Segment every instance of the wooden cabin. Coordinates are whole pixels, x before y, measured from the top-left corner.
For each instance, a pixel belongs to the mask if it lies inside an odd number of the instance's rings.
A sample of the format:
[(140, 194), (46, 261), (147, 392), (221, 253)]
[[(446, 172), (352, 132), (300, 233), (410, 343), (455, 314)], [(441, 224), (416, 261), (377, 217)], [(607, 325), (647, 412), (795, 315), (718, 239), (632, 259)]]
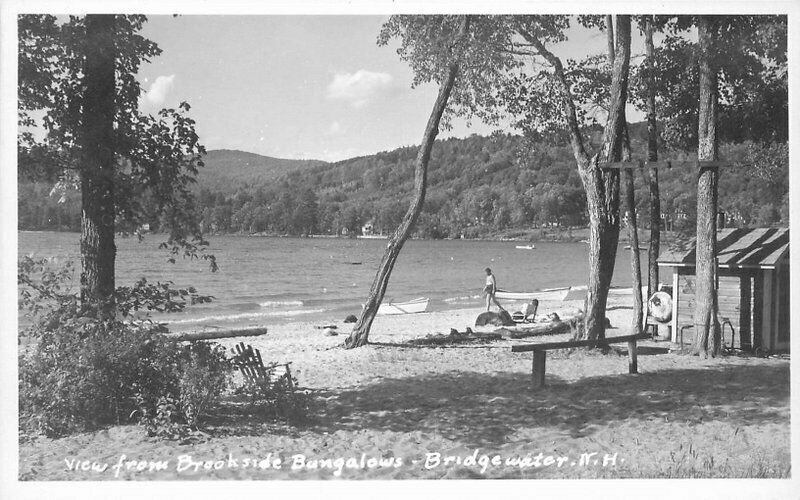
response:
[[(765, 352), (788, 351), (790, 335), (790, 299), (789, 228), (757, 228), (753, 229), (724, 229), (717, 232), (718, 290), (718, 316), (721, 324), (724, 344), (749, 351), (760, 349)], [(695, 245), (693, 241), (686, 250), (666, 251), (657, 260), (663, 277), (667, 268), (672, 270), (673, 306), (671, 325), (672, 342), (679, 342), (683, 330), (683, 343), (692, 343), (695, 333), (693, 328), (686, 328), (694, 323), (696, 269), (695, 264)]]

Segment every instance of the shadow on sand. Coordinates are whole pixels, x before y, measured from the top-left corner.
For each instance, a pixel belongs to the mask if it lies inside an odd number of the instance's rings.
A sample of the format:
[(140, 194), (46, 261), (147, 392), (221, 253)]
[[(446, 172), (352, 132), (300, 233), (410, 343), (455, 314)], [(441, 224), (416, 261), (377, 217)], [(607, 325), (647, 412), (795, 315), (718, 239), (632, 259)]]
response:
[(546, 388), (533, 390), (529, 378), (518, 373), (498, 373), (452, 372), (445, 374), (386, 379), (355, 389), (327, 393), (330, 398), (323, 413), (308, 430), (331, 433), (340, 430), (378, 429), (398, 432), (431, 431), (474, 447), (499, 446), (507, 442), (508, 437), (523, 428), (541, 427), (573, 437), (590, 436), (597, 427), (625, 420), (649, 420), (654, 418), (691, 424), (712, 420), (728, 423), (733, 426), (788, 421), (789, 389), (789, 365), (783, 363), (775, 365), (741, 366), (719, 366), (661, 371), (654, 373), (589, 377), (569, 382), (548, 374)]

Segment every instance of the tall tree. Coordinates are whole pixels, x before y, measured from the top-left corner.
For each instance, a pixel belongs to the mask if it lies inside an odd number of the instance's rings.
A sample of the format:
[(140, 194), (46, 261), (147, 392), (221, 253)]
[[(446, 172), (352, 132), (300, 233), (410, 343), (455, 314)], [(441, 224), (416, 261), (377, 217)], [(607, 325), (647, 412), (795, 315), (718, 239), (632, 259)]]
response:
[(115, 233), (134, 234), (143, 223), (158, 224), (167, 237), (161, 246), (169, 251), (171, 260), (180, 255), (209, 259), (213, 271), (216, 267), (214, 256), (202, 252), (207, 244), (200, 228), (201, 213), (196, 208), (191, 187), (205, 151), (195, 131), (194, 121), (188, 117), (189, 105), (182, 102), (177, 109), (162, 109), (155, 116), (142, 113), (139, 108), (140, 87), (136, 77), (139, 66), (161, 52), (157, 45), (138, 34), (147, 17), (134, 15), (106, 15), (72, 16), (60, 25), (54, 16), (24, 15), (18, 17), (19, 37), (18, 161), (21, 179), (54, 183), (54, 191), (79, 190), (82, 199), (81, 274), (81, 297), (87, 302), (113, 302), (114, 285)]
[[(643, 29), (645, 36), (645, 48), (646, 54), (645, 63), (646, 109), (648, 140), (647, 145), (647, 163), (658, 162), (658, 134), (656, 116), (656, 89), (653, 33), (654, 33), (654, 16), (646, 15), (643, 19)], [(660, 223), (661, 213), (658, 177), (658, 168), (651, 166), (649, 170), (649, 209), (650, 241), (648, 251), (648, 285), (647, 298), (651, 297), (657, 290), (659, 285), (659, 274), (657, 262), (660, 250)]]
[[(717, 316), (716, 263), (716, 220), (718, 200), (718, 167), (701, 167), (697, 187), (696, 288), (694, 322), (696, 334), (692, 350), (693, 354), (717, 356), (720, 346), (720, 328)], [(717, 75), (715, 43), (716, 24), (712, 16), (701, 16), (698, 20), (699, 71), (699, 104), (698, 159), (702, 161), (715, 161), (719, 159), (716, 125), (717, 117)]]
[[(613, 274), (619, 235), (620, 169), (601, 168), (601, 164), (614, 162), (621, 149), (625, 120), (624, 109), (626, 105), (630, 58), (630, 16), (618, 16), (614, 48), (614, 61), (608, 98), (608, 110), (601, 151), (591, 156), (587, 151), (570, 80), (565, 71), (562, 61), (548, 49), (526, 22), (518, 23), (519, 34), (550, 64), (559, 102), (554, 107), (559, 118), (565, 122), (570, 143), (587, 196), (587, 203), (590, 219), (589, 278), (585, 317), (585, 329), (577, 335), (590, 339), (603, 339), (605, 335), (605, 314), (609, 288)], [(537, 21), (549, 24), (553, 22), (546, 18)]]
[(368, 335), (378, 309), (385, 293), (392, 270), (401, 250), (422, 210), (425, 197), (428, 165), (432, 147), (439, 130), (440, 121), (459, 72), (460, 52), (458, 45), (467, 35), (470, 22), (470, 16), (460, 16), (457, 31), (453, 33), (450, 20), (444, 17), (434, 18), (431, 24), (440, 30), (438, 41), (445, 50), (442, 56), (447, 60), (447, 71), (440, 83), (438, 94), (425, 129), (415, 162), (414, 173), (414, 195), (409, 207), (400, 224), (390, 238), (369, 293), (365, 306), (353, 330), (344, 343), (347, 348), (359, 347), (368, 343)]
[[(643, 306), (641, 292), (641, 278), (639, 244), (638, 237), (633, 169), (629, 167), (625, 167), (622, 174), (624, 183), (625, 207), (628, 215), (627, 222), (628, 234), (631, 251), (631, 264), (633, 311), (631, 328), (633, 334), (642, 334)], [(630, 143), (630, 137), (625, 116), (625, 111), (623, 107), (622, 111), (623, 117), (623, 138), (620, 145), (622, 154), (615, 154), (615, 160), (631, 163), (632, 157)], [(615, 44), (613, 34), (613, 23), (612, 16), (608, 15), (606, 19), (608, 45), (609, 51), (608, 55), (610, 64), (614, 66), (615, 54)]]

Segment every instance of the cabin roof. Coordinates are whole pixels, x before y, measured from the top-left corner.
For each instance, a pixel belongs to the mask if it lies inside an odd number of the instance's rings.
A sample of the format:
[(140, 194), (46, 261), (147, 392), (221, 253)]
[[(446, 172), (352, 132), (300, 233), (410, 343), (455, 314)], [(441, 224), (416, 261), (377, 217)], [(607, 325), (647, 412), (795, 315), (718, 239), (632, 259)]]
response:
[[(789, 242), (789, 228), (757, 228), (751, 229), (733, 228), (721, 230), (717, 234), (717, 254), (719, 267), (726, 268), (773, 268), (783, 259), (788, 258)], [(692, 239), (686, 250), (667, 250), (660, 255), (657, 262), (663, 266), (694, 266), (696, 254), (696, 239)]]

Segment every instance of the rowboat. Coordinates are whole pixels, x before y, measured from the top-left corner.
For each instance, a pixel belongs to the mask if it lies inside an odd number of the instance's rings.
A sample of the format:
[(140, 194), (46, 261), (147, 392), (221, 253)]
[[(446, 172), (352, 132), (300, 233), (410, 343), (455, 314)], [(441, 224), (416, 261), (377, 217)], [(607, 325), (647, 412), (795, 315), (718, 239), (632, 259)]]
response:
[[(588, 287), (585, 285), (581, 286), (573, 286), (569, 288), (566, 294), (563, 298), (564, 301), (579, 300), (585, 300), (588, 292)], [(632, 288), (612, 287), (608, 291), (608, 297), (626, 297), (632, 295)], [(642, 287), (642, 294), (646, 299), (647, 293), (647, 287)]]
[(498, 299), (513, 300), (531, 300), (540, 296), (541, 296), (541, 292), (514, 292), (503, 290), (497, 290), (495, 293), (495, 297)]
[(532, 243), (531, 245), (518, 245), (517, 244), (516, 249), (521, 249), (530, 250), (535, 249), (535, 247)]
[(419, 298), (404, 302), (394, 302), (384, 303), (380, 305), (377, 314), (382, 315), (392, 315), (418, 313), (425, 312), (427, 308), (430, 299), (425, 297)]

